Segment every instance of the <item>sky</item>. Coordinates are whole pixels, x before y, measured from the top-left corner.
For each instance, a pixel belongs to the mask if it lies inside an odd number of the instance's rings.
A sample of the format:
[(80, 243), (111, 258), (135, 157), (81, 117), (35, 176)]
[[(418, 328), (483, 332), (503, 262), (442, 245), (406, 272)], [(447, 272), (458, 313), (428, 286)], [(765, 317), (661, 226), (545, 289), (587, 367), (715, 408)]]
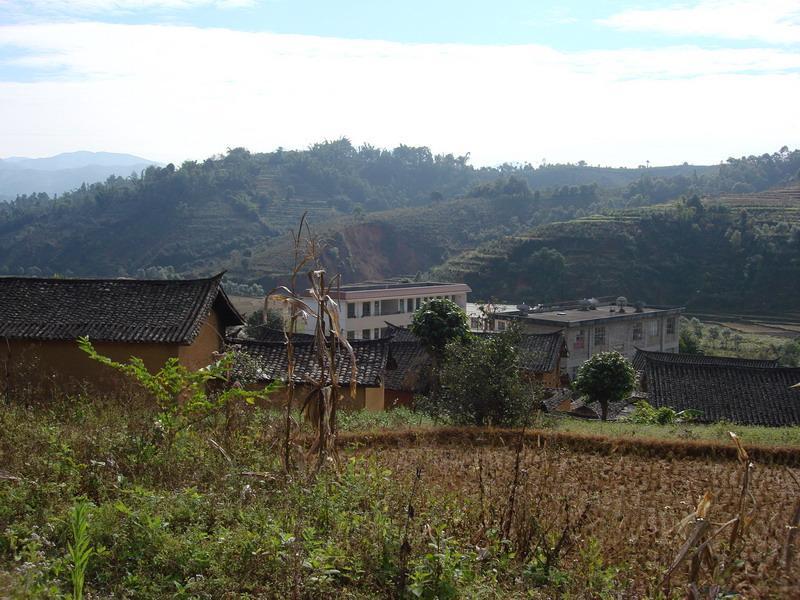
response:
[(202, 159), (240, 145), (254, 151), (305, 148), (316, 142), (347, 136), (353, 143), (392, 148), (400, 144), (429, 146), (435, 153), (469, 154), (472, 164), (579, 162), (615, 166), (717, 163), (727, 158), (800, 147), (800, 0), (577, 1), (509, 0), (0, 0), (0, 156), (46, 156), (74, 150), (125, 152), (164, 162)]

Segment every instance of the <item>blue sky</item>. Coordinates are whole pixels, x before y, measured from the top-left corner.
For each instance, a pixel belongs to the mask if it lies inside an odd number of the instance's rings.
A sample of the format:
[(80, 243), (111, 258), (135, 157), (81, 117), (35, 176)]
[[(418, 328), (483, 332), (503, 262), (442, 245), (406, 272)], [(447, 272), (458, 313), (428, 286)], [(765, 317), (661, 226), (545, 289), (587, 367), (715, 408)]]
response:
[(203, 157), (240, 144), (255, 150), (302, 147), (322, 139), (346, 135), (357, 143), (430, 145), (436, 152), (471, 153), (473, 163), (571, 161), (634, 166), (641, 163), (716, 162), (727, 156), (774, 151), (783, 145), (800, 146), (800, 123), (795, 106), (800, 98), (800, 3), (795, 0), (699, 0), (678, 2), (540, 1), (408, 0), (404, 2), (293, 0), (0, 0), (0, 154), (41, 156), (74, 149), (123, 151), (171, 161)]

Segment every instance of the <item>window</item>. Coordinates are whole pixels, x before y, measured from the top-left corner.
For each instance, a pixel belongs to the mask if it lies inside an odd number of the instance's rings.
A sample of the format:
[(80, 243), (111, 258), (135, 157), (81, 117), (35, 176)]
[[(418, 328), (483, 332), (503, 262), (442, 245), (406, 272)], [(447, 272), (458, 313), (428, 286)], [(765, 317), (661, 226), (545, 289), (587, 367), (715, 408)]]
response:
[(470, 323), (471, 329), (476, 330), (480, 329), (480, 319), (477, 317), (470, 317)]
[(633, 325), (632, 334), (632, 338), (634, 342), (643, 340), (643, 326), (641, 322), (635, 322)]
[(594, 342), (595, 346), (606, 346), (606, 328), (603, 326), (596, 326), (594, 333)]
[(356, 318), (356, 303), (351, 302), (347, 302), (347, 317), (350, 318)]
[(666, 322), (666, 334), (671, 336), (675, 335), (676, 325), (676, 321), (675, 317), (669, 317)]
[(362, 331), (362, 339), (368, 340), (371, 339), (371, 330), (369, 329), (365, 329), (363, 330)]
[(648, 336), (657, 336), (659, 333), (659, 320), (649, 320), (647, 329), (648, 331)]
[(380, 337), (380, 332), (381, 330), (379, 328), (375, 328), (374, 331), (374, 337), (375, 339), (379, 339)]
[(504, 321), (497, 321), (497, 330), (500, 331), (505, 331), (506, 329), (506, 322)]
[(397, 313), (404, 313), (405, 311), (405, 300), (401, 299), (397, 301)]
[(576, 331), (575, 338), (573, 346), (574, 349), (583, 349), (585, 346), (585, 333), (583, 329)]
[(362, 303), (362, 317), (366, 317), (371, 315), (371, 303), (367, 301)]
[(407, 299), (407, 310), (406, 312), (410, 313), (414, 312), (414, 301), (412, 298), (408, 298), (410, 299)]
[(415, 303), (416, 309), (419, 309), (421, 305), (421, 300), (419, 297), (415, 299)]
[(384, 337), (387, 335), (387, 329), (389, 328), (384, 327), (380, 329), (380, 333), (382, 339)]
[(374, 301), (374, 315), (376, 316), (380, 316), (381, 314), (381, 305), (380, 301)]
[(355, 338), (355, 331), (351, 330), (348, 330), (347, 333), (347, 339), (352, 340), (356, 339)]

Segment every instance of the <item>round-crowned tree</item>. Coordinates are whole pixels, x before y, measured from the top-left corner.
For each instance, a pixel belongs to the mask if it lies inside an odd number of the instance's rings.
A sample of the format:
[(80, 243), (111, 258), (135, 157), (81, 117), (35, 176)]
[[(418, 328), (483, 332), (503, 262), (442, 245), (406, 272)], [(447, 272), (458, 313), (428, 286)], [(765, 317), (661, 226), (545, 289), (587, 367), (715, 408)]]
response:
[(414, 313), (410, 327), (410, 330), (434, 356), (437, 359), (441, 359), (446, 345), (453, 340), (465, 337), (469, 335), (468, 319), (466, 313), (455, 303), (447, 299), (433, 299), (426, 302)]
[(602, 421), (607, 420), (609, 403), (624, 399), (626, 395), (633, 391), (635, 383), (635, 372), (632, 366), (620, 353), (611, 351), (595, 354), (579, 368), (575, 382), (575, 388), (580, 392), (588, 396), (590, 402), (600, 403)]

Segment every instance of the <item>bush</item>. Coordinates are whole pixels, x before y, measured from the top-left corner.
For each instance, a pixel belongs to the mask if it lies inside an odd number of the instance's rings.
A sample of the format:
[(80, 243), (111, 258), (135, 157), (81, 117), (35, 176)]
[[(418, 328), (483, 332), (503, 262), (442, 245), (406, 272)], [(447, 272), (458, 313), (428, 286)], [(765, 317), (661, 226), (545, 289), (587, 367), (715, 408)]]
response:
[(424, 405), (424, 410), (458, 424), (507, 426), (519, 423), (531, 408), (531, 397), (527, 394), (519, 374), (519, 358), (518, 353), (519, 333), (512, 329), (498, 334), (485, 337), (472, 337), (452, 342), (446, 346), (441, 373), (441, 391)]
[(601, 405), (602, 421), (607, 419), (608, 403), (622, 400), (633, 390), (635, 382), (635, 372), (631, 364), (618, 352), (602, 352), (594, 355), (579, 368), (574, 387), (580, 392), (588, 396), (590, 402), (597, 402)]
[(636, 402), (634, 412), (627, 418), (630, 422), (642, 424), (661, 425), (670, 425), (678, 423), (683, 423), (692, 422), (703, 413), (701, 411), (693, 410), (676, 411), (670, 407), (663, 407), (655, 408), (644, 400)]

